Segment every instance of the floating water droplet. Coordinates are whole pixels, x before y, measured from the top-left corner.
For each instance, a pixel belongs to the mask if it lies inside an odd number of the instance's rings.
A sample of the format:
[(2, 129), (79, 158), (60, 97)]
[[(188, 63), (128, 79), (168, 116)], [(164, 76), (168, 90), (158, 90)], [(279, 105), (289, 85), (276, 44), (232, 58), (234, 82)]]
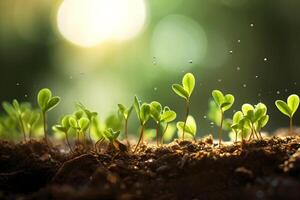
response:
[(154, 87), (154, 91), (157, 91), (157, 87)]
[(252, 23), (251, 22), (250, 27), (254, 27), (254, 24)]
[(288, 92), (288, 89), (287, 88), (283, 91)]
[(279, 95), (280, 93), (280, 91), (275, 92)]
[(240, 67), (235, 68), (238, 70), (236, 71), (240, 71)]
[(205, 119), (208, 117), (205, 115), (202, 117)]
[(258, 76), (257, 74), (255, 77), (256, 79), (260, 77)]
[(248, 86), (245, 84), (243, 84), (243, 87), (246, 88)]
[(242, 41), (239, 39), (236, 41), (239, 43)]
[(17, 81), (16, 86), (20, 86), (20, 82), (19, 84)]
[(26, 98), (29, 96), (26, 94), (23, 96)]
[(183, 71), (182, 69), (182, 73), (185, 73), (184, 69)]
[(214, 125), (214, 122), (210, 122), (211, 125)]
[(189, 63), (192, 64), (193, 62), (193, 60), (189, 60)]
[(222, 82), (222, 79), (218, 79), (218, 82)]
[(294, 82), (294, 85), (297, 85), (297, 82)]
[(235, 109), (231, 112), (235, 113), (237, 111)]
[(72, 80), (73, 78), (73, 76), (71, 76), (68, 78)]
[(234, 52), (231, 50), (228, 52), (231, 54)]
[(265, 57), (263, 60), (266, 62), (268, 59)]
[(258, 97), (261, 97), (261, 93), (258, 93)]

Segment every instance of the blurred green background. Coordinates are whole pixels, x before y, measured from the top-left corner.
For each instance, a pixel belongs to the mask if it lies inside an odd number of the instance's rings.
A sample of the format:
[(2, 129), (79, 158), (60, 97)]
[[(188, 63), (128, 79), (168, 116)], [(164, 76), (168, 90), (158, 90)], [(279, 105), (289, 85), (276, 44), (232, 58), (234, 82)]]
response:
[[(117, 110), (117, 103), (131, 104), (135, 93), (144, 101), (158, 100), (164, 105), (168, 105), (178, 113), (177, 121), (184, 117), (184, 102), (171, 91), (171, 83), (180, 82), (182, 76), (187, 72), (193, 72), (198, 81), (192, 98), (191, 113), (197, 120), (199, 134), (215, 133), (215, 129), (206, 118), (209, 98), (213, 89), (218, 89), (236, 96), (235, 110), (239, 109), (244, 102), (255, 104), (260, 101), (268, 105), (271, 120), (267, 128), (271, 131), (288, 124), (287, 118), (278, 112), (273, 102), (278, 98), (286, 99), (290, 93), (299, 93), (300, 54), (300, 1), (294, 0), (287, 1), (283, 0), (272, 1), (268, 0), (138, 0), (139, 5), (143, 5), (145, 20), (142, 20), (140, 7), (133, 7), (130, 11), (126, 4), (116, 3), (103, 8), (108, 13), (99, 25), (94, 27), (99, 33), (88, 35), (88, 39), (92, 39), (103, 31), (109, 30), (111, 22), (109, 17), (114, 17), (120, 10), (129, 13), (138, 14), (132, 18), (133, 22), (142, 21), (138, 30), (128, 29), (129, 33), (135, 33), (124, 40), (104, 39), (99, 43), (88, 46), (74, 44), (59, 28), (59, 21), (71, 16), (65, 15), (58, 19), (58, 12), (62, 4), (68, 2), (61, 0), (0, 0), (0, 101), (10, 101), (14, 98), (25, 101), (35, 102), (37, 91), (43, 87), (50, 87), (55, 94), (62, 96), (62, 103), (52, 114), (52, 122), (56, 121), (58, 116), (74, 110), (74, 102), (79, 101), (99, 112), (100, 117), (104, 117)], [(74, 37), (83, 37), (85, 25), (80, 9), (90, 9), (87, 4), (94, 0), (81, 0), (86, 7), (80, 7), (76, 26), (79, 32), (70, 30)], [(131, 120), (131, 132), (135, 132), (138, 123), (135, 117)], [(98, 0), (95, 4), (106, 5), (104, 0)], [(69, 28), (67, 24), (62, 20), (61, 25)], [(294, 123), (299, 124), (299, 113)], [(118, 24), (126, 26), (126, 20)], [(232, 116), (233, 108), (227, 115)]]

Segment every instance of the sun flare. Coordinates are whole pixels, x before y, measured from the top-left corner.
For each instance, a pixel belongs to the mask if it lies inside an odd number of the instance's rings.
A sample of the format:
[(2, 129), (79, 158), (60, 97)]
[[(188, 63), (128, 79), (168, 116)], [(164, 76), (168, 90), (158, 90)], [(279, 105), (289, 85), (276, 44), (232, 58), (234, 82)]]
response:
[(127, 40), (137, 35), (142, 29), (145, 23), (146, 17), (146, 6), (144, 0), (64, 0), (59, 7), (57, 14), (57, 23), (60, 33), (69, 41), (80, 46), (89, 47), (95, 46), (105, 41), (112, 40)]

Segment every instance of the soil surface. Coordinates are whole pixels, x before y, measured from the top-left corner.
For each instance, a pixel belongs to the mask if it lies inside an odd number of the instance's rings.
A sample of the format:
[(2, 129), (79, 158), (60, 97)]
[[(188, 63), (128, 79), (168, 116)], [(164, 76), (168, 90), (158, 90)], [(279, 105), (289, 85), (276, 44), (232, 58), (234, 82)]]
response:
[(208, 137), (196, 142), (175, 140), (173, 143), (159, 147), (151, 145), (142, 145), (135, 154), (125, 148), (117, 150), (109, 146), (97, 152), (93, 150), (79, 149), (72, 153), (65, 153), (50, 144), (48, 145), (41, 141), (32, 141), (25, 143), (14, 143), (0, 140), (0, 199), (34, 199), (38, 200), (45, 199), (83, 199), (87, 200), (106, 199), (168, 199), (219, 199), (291, 199), (300, 200), (300, 136), (286, 136), (266, 138), (260, 141), (253, 141), (244, 143), (224, 144), (221, 148), (212, 142), (212, 138)]

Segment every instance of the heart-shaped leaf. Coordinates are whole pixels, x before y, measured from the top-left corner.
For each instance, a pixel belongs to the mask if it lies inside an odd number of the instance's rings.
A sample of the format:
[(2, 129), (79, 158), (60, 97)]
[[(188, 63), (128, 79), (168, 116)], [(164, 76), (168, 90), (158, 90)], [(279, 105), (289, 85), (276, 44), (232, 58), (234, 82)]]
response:
[(292, 95), (290, 95), (287, 100), (287, 104), (291, 111), (291, 117), (293, 117), (293, 116), (297, 110), (299, 106), (299, 96), (294, 94)]
[(182, 80), (182, 84), (185, 91), (187, 91), (187, 92), (190, 97), (194, 89), (195, 85), (195, 79), (192, 73), (188, 73), (186, 74), (185, 74)]
[(221, 108), (221, 105), (225, 102), (225, 98), (222, 92), (218, 90), (213, 90), (212, 93), (213, 98), (218, 107)]
[(173, 91), (178, 95), (183, 98), (187, 100), (189, 99), (189, 94), (181, 85), (177, 84), (173, 84), (172, 87)]
[(40, 107), (45, 113), (46, 111), (47, 105), (50, 100), (52, 96), (52, 95), (51, 91), (47, 88), (43, 88), (45, 89), (41, 89), (38, 94), (37, 100)]
[(275, 103), (275, 104), (279, 110), (280, 111), (285, 115), (289, 117), (292, 117), (292, 111), (287, 104), (287, 103), (281, 100), (277, 100)]

